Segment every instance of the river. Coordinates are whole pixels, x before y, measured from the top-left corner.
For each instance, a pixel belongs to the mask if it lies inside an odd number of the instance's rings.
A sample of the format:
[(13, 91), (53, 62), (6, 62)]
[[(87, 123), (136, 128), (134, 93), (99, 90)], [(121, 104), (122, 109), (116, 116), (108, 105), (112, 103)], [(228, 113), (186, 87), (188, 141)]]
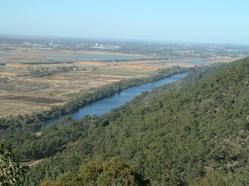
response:
[[(73, 119), (77, 121), (87, 115), (94, 115), (99, 116), (109, 112), (115, 109), (120, 107), (142, 93), (143, 92), (147, 92), (151, 91), (155, 88), (175, 82), (187, 76), (188, 72), (183, 72), (185, 73), (181, 73), (164, 78), (160, 80), (155, 81), (141, 85), (137, 86), (131, 87), (122, 91), (111, 96), (94, 102), (90, 104), (84, 106), (77, 111), (73, 113), (70, 115)], [(57, 119), (49, 121), (48, 124), (56, 123), (62, 120), (63, 118), (64, 117)]]

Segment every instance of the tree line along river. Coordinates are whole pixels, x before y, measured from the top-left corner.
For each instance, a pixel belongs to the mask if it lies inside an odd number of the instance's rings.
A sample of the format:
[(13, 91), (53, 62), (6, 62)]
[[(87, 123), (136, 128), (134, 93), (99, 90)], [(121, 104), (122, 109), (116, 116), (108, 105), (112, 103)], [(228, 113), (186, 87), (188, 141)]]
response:
[[(99, 116), (109, 112), (115, 109), (120, 107), (126, 103), (130, 101), (137, 96), (138, 96), (143, 92), (147, 92), (151, 91), (155, 88), (175, 82), (182, 79), (187, 76), (188, 72), (183, 72), (158, 80), (154, 81), (140, 85), (131, 87), (121, 91), (109, 97), (104, 98), (93, 102), (87, 105), (83, 106), (76, 111), (68, 115), (72, 117), (72, 119), (73, 119), (77, 121), (87, 115), (94, 115)], [(57, 123), (63, 120), (63, 116), (59, 118), (50, 120), (47, 124), (49, 125), (52, 124)]]

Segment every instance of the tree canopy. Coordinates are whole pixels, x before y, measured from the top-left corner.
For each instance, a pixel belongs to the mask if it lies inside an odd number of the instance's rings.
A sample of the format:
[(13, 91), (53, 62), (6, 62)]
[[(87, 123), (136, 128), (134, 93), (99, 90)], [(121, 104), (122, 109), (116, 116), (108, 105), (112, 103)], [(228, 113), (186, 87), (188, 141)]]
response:
[(20, 134), (16, 136), (15, 141), (11, 137), (5, 140), (14, 141), (16, 145), (20, 144), (22, 148), (16, 149), (16, 153), (21, 157), (42, 159), (40, 163), (30, 169), (24, 180), (24, 185), (37, 185), (41, 183), (45, 186), (53, 184), (64, 185), (78, 185), (91, 183), (96, 185), (115, 184), (119, 185), (131, 184), (140, 185), (138, 180), (142, 180), (151, 185), (176, 185), (180, 186), (191, 185), (249, 185), (249, 179), (249, 120), (249, 59), (247, 58), (229, 64), (205, 68), (194, 71), (184, 80), (169, 86), (164, 86), (149, 93), (144, 93), (121, 108), (100, 117), (87, 117), (78, 122), (67, 121), (68, 125), (64, 126), (58, 125), (43, 130), (41, 135), (34, 135), (33, 133)]

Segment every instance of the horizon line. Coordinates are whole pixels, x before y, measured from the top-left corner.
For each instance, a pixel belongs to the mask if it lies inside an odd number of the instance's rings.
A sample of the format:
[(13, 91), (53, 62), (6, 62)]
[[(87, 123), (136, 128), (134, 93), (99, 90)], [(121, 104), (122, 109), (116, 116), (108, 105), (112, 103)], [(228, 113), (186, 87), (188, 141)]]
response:
[(107, 38), (99, 37), (88, 37), (68, 36), (64, 36), (46, 35), (48, 36), (43, 35), (39, 35), (31, 34), (32, 35), (24, 34), (12, 34), (0, 33), (0, 39), (6, 37), (9, 39), (38, 39), (42, 40), (42, 39), (46, 40), (51, 39), (55, 39), (74, 40), (96, 41), (113, 42), (133, 42), (144, 43), (163, 44), (178, 44), (207, 45), (222, 45), (245, 46), (249, 46), (249, 43), (240, 43), (220, 42), (210, 42), (192, 41), (172, 41), (161, 39), (163, 40), (156, 39), (152, 40), (146, 39), (124, 38), (125, 39), (119, 38), (113, 38), (105, 37)]

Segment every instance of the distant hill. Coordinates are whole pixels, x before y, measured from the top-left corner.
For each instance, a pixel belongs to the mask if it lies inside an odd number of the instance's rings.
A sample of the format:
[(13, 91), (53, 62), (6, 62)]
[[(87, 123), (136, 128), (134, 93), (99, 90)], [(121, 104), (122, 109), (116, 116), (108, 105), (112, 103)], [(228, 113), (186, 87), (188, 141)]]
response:
[[(47, 131), (48, 138), (44, 137), (40, 143), (52, 143), (55, 138), (59, 141), (79, 133), (79, 139), (69, 144), (66, 149), (42, 161), (37, 165), (31, 168), (26, 178), (25, 185), (36, 185), (43, 181), (43, 185), (78, 185), (83, 180), (94, 185), (117, 184), (128, 185), (124, 180), (130, 179), (132, 185), (141, 185), (141, 180), (152, 185), (249, 185), (249, 179), (249, 70), (249, 58), (232, 63), (194, 72), (186, 79), (174, 85), (159, 88), (151, 93), (145, 93), (120, 109), (99, 118), (90, 117), (80, 122), (72, 124), (65, 128), (52, 128)], [(140, 175), (138, 182), (135, 175)]]

